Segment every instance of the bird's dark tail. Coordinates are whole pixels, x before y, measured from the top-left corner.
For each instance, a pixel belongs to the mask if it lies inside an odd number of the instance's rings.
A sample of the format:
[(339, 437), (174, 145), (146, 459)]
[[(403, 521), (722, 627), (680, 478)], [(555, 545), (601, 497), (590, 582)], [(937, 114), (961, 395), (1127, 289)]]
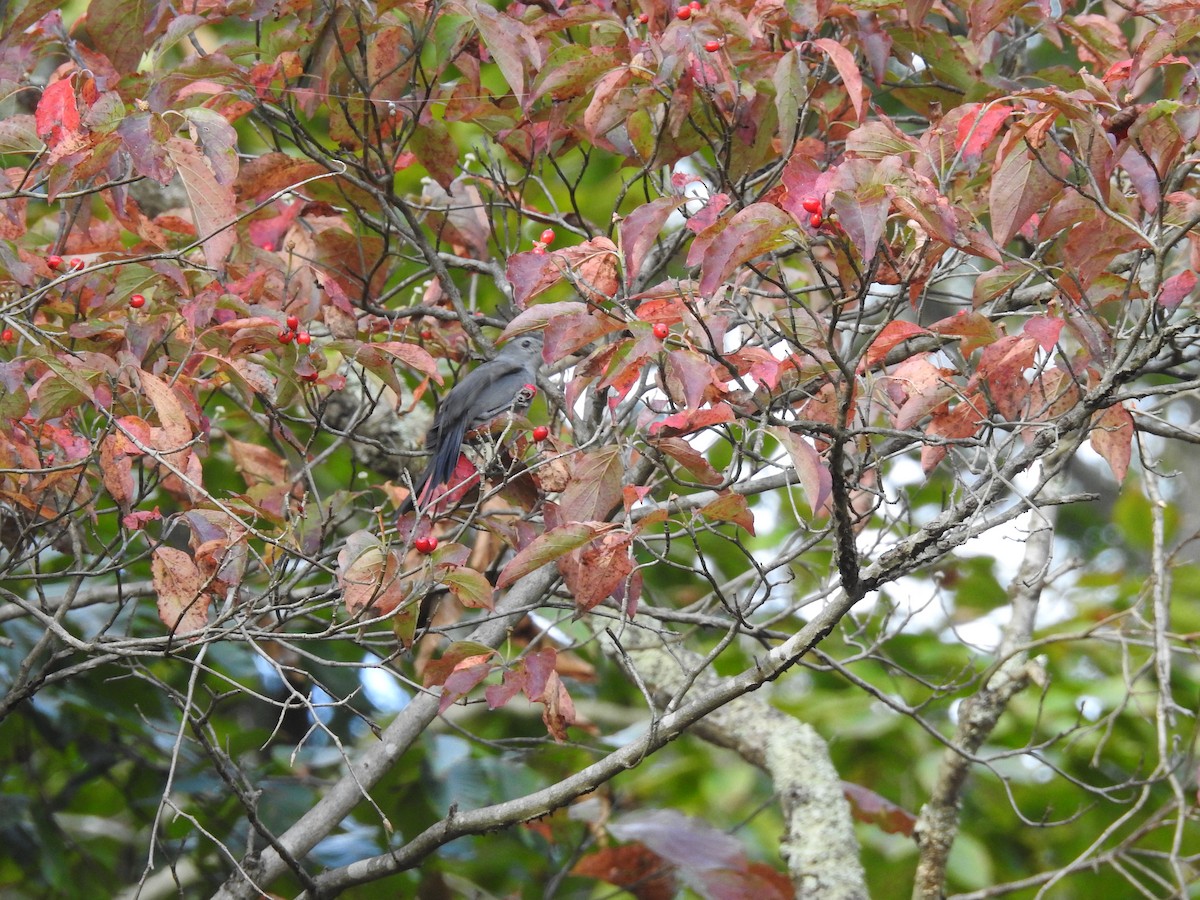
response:
[(436, 494), (437, 490), (449, 482), (456, 468), (466, 430), (465, 422), (443, 434), (438, 434), (433, 458), (429, 462), (422, 474), (414, 481), (412, 493), (402, 502), (398, 513), (402, 516), (414, 509), (416, 500), (420, 499), (423, 504)]

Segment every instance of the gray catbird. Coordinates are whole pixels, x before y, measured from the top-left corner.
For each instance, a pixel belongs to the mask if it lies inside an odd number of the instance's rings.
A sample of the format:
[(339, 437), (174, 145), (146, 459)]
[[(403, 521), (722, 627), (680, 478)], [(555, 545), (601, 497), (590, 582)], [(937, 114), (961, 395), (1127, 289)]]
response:
[(400, 514), (407, 513), (413, 506), (415, 499), (429, 500), (432, 493), (450, 480), (456, 467), (462, 443), (468, 432), (486, 425), (511, 409), (525, 385), (535, 382), (543, 344), (543, 336), (539, 333), (529, 333), (511, 339), (499, 352), (495, 358), (478, 366), (455, 385), (443, 399), (427, 434), (425, 444), (432, 457), (425, 470), (415, 482), (412, 493), (401, 506)]

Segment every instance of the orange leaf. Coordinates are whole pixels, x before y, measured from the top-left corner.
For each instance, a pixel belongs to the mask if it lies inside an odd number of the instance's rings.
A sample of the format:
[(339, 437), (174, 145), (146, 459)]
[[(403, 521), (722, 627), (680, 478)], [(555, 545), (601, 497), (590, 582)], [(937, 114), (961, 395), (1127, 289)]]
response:
[(185, 551), (160, 545), (152, 552), (152, 579), (158, 598), (157, 602), (160, 618), (175, 635), (189, 635), (203, 629), (207, 623), (207, 612), (210, 601), (209, 595), (203, 592), (204, 581), (192, 557)]
[(1123, 482), (1130, 464), (1134, 426), (1133, 417), (1121, 403), (1108, 408), (1098, 415), (1093, 417), (1093, 429), (1090, 436), (1091, 445), (1108, 463), (1117, 481)]

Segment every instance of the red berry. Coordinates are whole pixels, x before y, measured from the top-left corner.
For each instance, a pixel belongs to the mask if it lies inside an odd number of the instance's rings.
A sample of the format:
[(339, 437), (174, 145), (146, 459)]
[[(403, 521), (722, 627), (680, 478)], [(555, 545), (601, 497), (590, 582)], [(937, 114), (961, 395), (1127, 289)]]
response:
[(710, 40), (705, 43), (704, 48), (707, 52), (713, 53), (718, 51), (721, 47), (721, 43), (716, 40)]
[(540, 241), (544, 244), (549, 244), (554, 242), (556, 236), (554, 231), (548, 227), (540, 234)]
[(146, 303), (145, 297), (141, 294), (132, 294), (129, 300), (129, 306), (134, 309), (141, 309)]
[(641, 13), (638, 18), (639, 23), (643, 24), (648, 24), (650, 18), (647, 13)]
[(77, 271), (82, 269), (86, 266), (83, 260), (79, 258), (71, 258), (69, 265), (71, 269)]
[(420, 338), (423, 340), (432, 340), (434, 335), (431, 330), (426, 329), (420, 332)]
[(430, 536), (418, 538), (414, 541), (414, 546), (417, 551), (423, 554), (428, 555), (435, 551), (438, 545), (438, 541), (436, 537)]
[(538, 426), (533, 429), (532, 434), (533, 439), (537, 442), (543, 442), (549, 435), (549, 429), (545, 426)]
[(680, 20), (685, 21), (691, 18), (692, 10), (690, 6), (679, 7), (676, 13), (677, 18)]
[(289, 344), (293, 339), (293, 333), (289, 330), (281, 330), (278, 335), (278, 339), (281, 344)]
[(658, 322), (653, 327), (653, 333), (656, 338), (661, 341), (667, 338), (669, 334), (669, 327), (666, 323)]
[(301, 380), (308, 382), (316, 382), (319, 376), (319, 373), (315, 371), (307, 373), (304, 373), (300, 375)]
[(814, 197), (808, 197), (802, 203), (802, 208), (807, 212), (811, 214), (821, 213), (822, 209), (822, 204), (820, 200)]
[(298, 330), (300, 324), (299, 319), (296, 315), (289, 315), (286, 319), (287, 328), (292, 331)]
[(813, 228), (817, 228), (821, 227), (823, 220), (823, 216), (819, 213), (813, 213), (810, 218), (810, 224)]
[(53, 270), (56, 270), (62, 266), (63, 260), (61, 256), (55, 255), (47, 256), (46, 262), (49, 268)]
[(535, 246), (532, 251), (533, 254), (538, 255), (545, 255), (545, 248), (541, 246)]
[(689, 7), (694, 11), (698, 11), (702, 9), (702, 3), (698, 0), (690, 0)]
[(308, 332), (299, 332), (295, 337), (297, 344), (307, 346), (311, 343), (312, 338)]
[(273, 242), (265, 241), (259, 246), (265, 251), (273, 251), (274, 249)]
[(11, 343), (14, 339), (14, 331), (10, 328), (5, 328), (0, 334), (0, 340), (4, 343)]

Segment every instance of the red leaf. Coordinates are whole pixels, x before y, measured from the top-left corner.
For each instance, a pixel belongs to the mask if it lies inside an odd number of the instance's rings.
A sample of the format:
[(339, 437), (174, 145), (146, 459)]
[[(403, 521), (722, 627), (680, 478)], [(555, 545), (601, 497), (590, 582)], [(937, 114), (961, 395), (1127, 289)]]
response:
[(689, 410), (674, 414), (650, 425), (649, 432), (652, 437), (668, 437), (686, 434), (734, 420), (735, 416), (728, 404), (722, 403), (709, 409)]
[(657, 239), (663, 226), (671, 214), (675, 212), (684, 201), (682, 197), (665, 197), (643, 205), (634, 210), (621, 222), (619, 243), (624, 257), (626, 284), (632, 283), (640, 272), (643, 260)]
[(541, 701), (544, 705), (542, 718), (548, 732), (555, 740), (561, 743), (567, 739), (567, 727), (576, 723), (576, 716), (574, 704), (565, 686), (557, 672), (551, 672)]
[(456, 641), (450, 645), (440, 657), (427, 663), (422, 673), (422, 685), (426, 688), (443, 684), (452, 672), (470, 658), (472, 664), (496, 655), (496, 651), (482, 644), (468, 641)]
[(830, 58), (841, 77), (859, 122), (863, 120), (865, 106), (864, 99), (864, 87), (861, 74), (852, 53), (835, 40), (827, 38), (822, 38), (812, 42), (817, 47), (824, 51)]
[(989, 189), (989, 205), (992, 221), (992, 235), (997, 245), (1004, 246), (1015, 235), (1031, 216), (1062, 191), (1062, 182), (1047, 170), (1047, 163), (1056, 163), (1057, 157), (1043, 153), (1040, 160), (1035, 160), (1031, 151), (1019, 146), (1007, 155), (996, 172)]
[(443, 188), (451, 191), (453, 179), (458, 175), (459, 165), (458, 147), (444, 122), (435, 118), (430, 118), (412, 131), (409, 146), (429, 174)]
[(890, 373), (884, 385), (888, 397), (897, 407), (893, 423), (894, 427), (901, 430), (908, 429), (934, 409), (958, 395), (959, 389), (952, 380), (953, 370), (940, 368), (929, 362), (929, 354), (921, 354), (904, 361)]
[(189, 123), (189, 133), (204, 155), (218, 183), (224, 186), (231, 186), (236, 182), (239, 168), (238, 158), (236, 153), (237, 133), (227, 120), (217, 112), (200, 107), (180, 111)]
[(656, 449), (679, 462), (689, 473), (696, 480), (703, 484), (711, 486), (722, 483), (724, 478), (708, 461), (702, 454), (681, 438), (675, 437), (666, 437), (651, 442)]
[[(585, 309), (581, 312), (557, 314), (549, 322), (545, 330), (544, 354), (547, 361), (553, 363), (563, 359), (589, 344), (625, 327), (625, 323), (620, 319), (601, 310)], [(548, 306), (567, 306), (563, 304), (548, 304)]]
[[(951, 411), (936, 414), (926, 430), (927, 434), (931, 437), (951, 439), (964, 439), (974, 436), (988, 417), (986, 404), (982, 398), (976, 395), (960, 401)], [(922, 447), (921, 460), (923, 471), (928, 475), (948, 453), (948, 445), (942, 444), (928, 444)]]
[(212, 269), (221, 270), (237, 239), (236, 231), (232, 226), (236, 213), (232, 187), (221, 185), (207, 162), (194, 144), (181, 138), (172, 138), (167, 143), (167, 151), (179, 174), (187, 195), (198, 237), (202, 240), (205, 260)]
[(832, 488), (832, 479), (828, 466), (813, 445), (803, 437), (793, 433), (785, 426), (774, 426), (770, 430), (782, 444), (790, 456), (802, 486), (811, 511), (814, 516), (827, 514), (829, 510), (828, 505)]
[(143, 52), (150, 46), (145, 35), (152, 22), (159, 14), (157, 5), (147, 0), (91, 0), (87, 7), (86, 23), (87, 31), (98, 50), (104, 54), (119, 72), (135, 72)]
[(978, 104), (959, 119), (955, 147), (962, 152), (963, 160), (972, 172), (976, 169), (984, 151), (993, 141), (1012, 113), (1016, 112), (1016, 108), (1008, 105), (995, 105), (988, 107), (982, 104)]
[(415, 344), (404, 342), (385, 341), (368, 345), (372, 348), (388, 354), (405, 365), (415, 370), (431, 377), (440, 385), (443, 381), (442, 377), (438, 371), (437, 362), (430, 353), (423, 348)]
[(1108, 463), (1116, 479), (1120, 484), (1124, 480), (1130, 463), (1134, 428), (1133, 417), (1123, 405), (1118, 404), (1110, 407), (1093, 418), (1090, 440), (1091, 445)]
[(1126, 171), (1144, 209), (1152, 212), (1157, 210), (1160, 203), (1160, 178), (1154, 168), (1146, 158), (1136, 147), (1130, 146), (1121, 157), (1119, 164)]
[(783, 233), (796, 227), (792, 217), (778, 207), (768, 203), (754, 203), (738, 212), (712, 242), (701, 263), (700, 294), (710, 297), (742, 264), (782, 246), (788, 242)]
[(635, 314), (640, 321), (654, 323), (661, 322), (671, 325), (681, 322), (688, 311), (680, 296), (674, 294), (670, 296), (645, 299), (649, 295), (643, 294), (633, 298), (640, 300)]
[(586, 612), (616, 592), (634, 568), (630, 552), (632, 533), (621, 531), (609, 531), (583, 547), (558, 560), (558, 566), (579, 613)]
[(1023, 417), (1029, 392), (1029, 385), (1024, 376), (1025, 370), (1033, 365), (1037, 344), (1031, 337), (1012, 335), (1001, 339), (990, 345), (982, 353), (978, 368), (969, 385), (968, 390), (978, 389), (979, 383), (986, 384), (988, 399), (1002, 415), (1009, 419)]
[(717, 193), (709, 198), (705, 206), (699, 211), (691, 216), (685, 226), (696, 235), (709, 227), (717, 221), (721, 213), (731, 202), (729, 196), (724, 193)]
[(514, 304), (523, 309), (530, 300), (554, 286), (565, 278), (570, 277), (584, 295), (594, 301), (609, 299), (615, 294), (619, 286), (617, 275), (617, 248), (608, 238), (598, 237), (573, 247), (551, 252), (528, 251), (510, 256), (507, 263), (506, 276), (513, 288)]
[(1195, 288), (1197, 281), (1197, 276), (1195, 272), (1189, 269), (1167, 279), (1163, 282), (1157, 300), (1159, 305), (1169, 310), (1175, 309)]
[(876, 337), (864, 355), (859, 365), (859, 372), (869, 369), (882, 362), (893, 348), (904, 341), (915, 336), (929, 334), (928, 330), (910, 322), (897, 319), (888, 323)]
[(842, 787), (846, 798), (850, 803), (851, 811), (855, 819), (862, 822), (876, 825), (887, 834), (901, 834), (907, 837), (912, 837), (917, 818), (910, 812), (862, 785), (847, 781), (842, 781)]
[(700, 514), (711, 521), (724, 522), (732, 522), (745, 530), (752, 536), (756, 535), (753, 513), (749, 507), (745, 496), (725, 490), (717, 500), (710, 503), (699, 509)]
[(1050, 353), (1054, 348), (1065, 323), (1062, 317), (1039, 315), (1029, 318), (1023, 327), (1023, 332), (1037, 341), (1042, 350)]
[[(863, 267), (869, 266), (875, 255), (885, 227), (891, 200), (882, 184), (859, 184), (851, 194), (843, 190), (834, 192), (832, 204), (838, 215), (838, 220), (862, 258)], [(864, 160), (851, 162), (868, 162)]]
[(619, 445), (611, 445), (588, 452), (577, 458), (572, 468), (571, 479), (559, 500), (560, 520), (565, 523), (576, 522), (606, 521), (610, 512), (621, 502), (621, 485), (627, 467)]
[(80, 124), (80, 120), (74, 88), (71, 79), (67, 78), (48, 85), (43, 92), (35, 112), (35, 118), (37, 134), (46, 139), (49, 146), (54, 147), (65, 137), (78, 131)]
[(496, 664), (487, 661), (490, 656), (480, 655), (467, 658), (459, 663), (444, 681), (438, 711), (440, 715), (455, 702), (464, 697), (488, 676)]
[(163, 519), (160, 509), (157, 505), (152, 511), (135, 511), (122, 517), (121, 522), (123, 527), (132, 530), (141, 530), (149, 521), (159, 521)]
[(105, 435), (101, 443), (99, 458), (100, 471), (103, 484), (124, 515), (128, 515), (135, 492), (135, 487), (132, 472), (132, 463), (123, 450), (128, 445), (128, 441), (117, 433)]
[(964, 355), (970, 355), (975, 349), (992, 344), (1003, 335), (992, 321), (975, 311), (961, 310), (952, 316), (929, 325), (929, 330), (935, 333), (960, 337), (962, 339), (960, 349)]
[(505, 670), (501, 685), (490, 685), (485, 689), (484, 696), (489, 709), (495, 710), (504, 707), (511, 699), (524, 690), (527, 678), (525, 670), (522, 664)]
[(510, 87), (520, 101), (525, 96), (527, 88), (527, 75), (530, 67), (541, 67), (542, 54), (529, 27), (511, 16), (501, 13), (481, 0), (460, 0), (455, 5), (460, 6), (478, 29), (483, 41)]
[(678, 349), (670, 351), (667, 355), (665, 368), (667, 392), (676, 400), (682, 400), (682, 404), (690, 408), (699, 408), (703, 403), (721, 397), (721, 385), (711, 361), (695, 351)]
[(527, 675), (524, 689), (527, 697), (533, 701), (539, 701), (545, 698), (550, 677), (554, 673), (557, 659), (557, 651), (552, 647), (547, 647), (523, 658), (522, 665)]
[(600, 879), (628, 891), (638, 900), (673, 900), (677, 891), (673, 866), (665, 862), (661, 856), (638, 842), (620, 846), (604, 848), (582, 857), (572, 870), (572, 875)]
[(773, 390), (778, 386), (784, 363), (762, 347), (746, 346), (736, 353), (727, 354), (726, 361), (737, 367), (738, 372), (741, 376), (747, 374), (767, 388)]

